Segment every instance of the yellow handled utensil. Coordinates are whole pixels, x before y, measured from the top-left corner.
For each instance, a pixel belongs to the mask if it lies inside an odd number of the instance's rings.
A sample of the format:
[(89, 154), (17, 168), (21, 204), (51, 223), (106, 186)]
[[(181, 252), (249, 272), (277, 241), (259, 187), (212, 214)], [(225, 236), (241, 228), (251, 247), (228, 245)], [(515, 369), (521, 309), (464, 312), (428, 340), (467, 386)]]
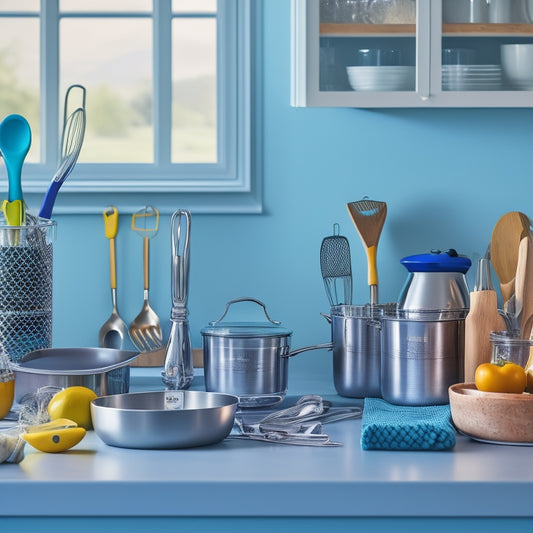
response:
[(130, 325), (129, 330), (129, 336), (135, 346), (141, 351), (151, 351), (156, 350), (162, 347), (163, 337), (158, 316), (149, 304), (149, 240), (157, 234), (159, 222), (159, 211), (154, 207), (146, 205), (143, 209), (132, 215), (131, 228), (142, 236), (143, 240), (143, 274), (144, 296), (142, 309)]
[(4, 200), (2, 204), (2, 211), (6, 220), (7, 224), (10, 226), (20, 226), (25, 225), (25, 214), (26, 210), (22, 200), (16, 200), (12, 201)]
[(118, 313), (116, 291), (117, 287), (116, 268), (116, 260), (115, 239), (118, 232), (118, 210), (113, 206), (111, 206), (103, 212), (105, 227), (105, 234), (110, 242), (110, 282), (112, 294), (112, 301), (113, 309), (111, 315), (101, 328), (99, 332), (99, 346), (109, 348), (122, 349), (127, 330), (126, 325)]
[(348, 211), (365, 247), (367, 256), (368, 266), (368, 284), (370, 287), (370, 304), (378, 304), (378, 286), (377, 263), (377, 247), (380, 236), (387, 214), (387, 206), (385, 202), (375, 201), (364, 197), (361, 201), (352, 202), (347, 204)]

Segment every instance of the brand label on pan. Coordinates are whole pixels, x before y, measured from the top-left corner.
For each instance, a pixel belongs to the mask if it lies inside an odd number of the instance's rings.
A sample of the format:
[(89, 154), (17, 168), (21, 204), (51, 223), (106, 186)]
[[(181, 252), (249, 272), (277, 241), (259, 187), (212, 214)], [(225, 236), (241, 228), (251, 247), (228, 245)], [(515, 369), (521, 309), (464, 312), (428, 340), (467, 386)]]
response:
[(165, 402), (164, 406), (165, 410), (179, 410), (183, 409), (184, 405), (184, 391), (165, 391), (165, 396), (164, 398)]

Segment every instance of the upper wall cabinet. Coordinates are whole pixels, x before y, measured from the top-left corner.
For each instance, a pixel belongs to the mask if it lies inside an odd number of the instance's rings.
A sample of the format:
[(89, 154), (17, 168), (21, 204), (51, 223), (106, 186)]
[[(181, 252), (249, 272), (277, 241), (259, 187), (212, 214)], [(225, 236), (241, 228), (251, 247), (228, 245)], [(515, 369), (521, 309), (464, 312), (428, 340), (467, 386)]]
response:
[(380, 108), (393, 107), (533, 107), (533, 0), (292, 0), (292, 105), (300, 106)]

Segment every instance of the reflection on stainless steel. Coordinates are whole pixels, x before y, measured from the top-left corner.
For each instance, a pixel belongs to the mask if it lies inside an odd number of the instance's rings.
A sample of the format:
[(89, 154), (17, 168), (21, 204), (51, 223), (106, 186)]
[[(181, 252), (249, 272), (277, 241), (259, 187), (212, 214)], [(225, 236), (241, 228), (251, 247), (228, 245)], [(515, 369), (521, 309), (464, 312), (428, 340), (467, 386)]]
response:
[(94, 429), (98, 436), (108, 445), (126, 448), (151, 449), (172, 449), (194, 447), (218, 443), (229, 434), (233, 426), (237, 404), (237, 398), (231, 395), (196, 391), (158, 391), (126, 394), (96, 398), (91, 404), (91, 411)]

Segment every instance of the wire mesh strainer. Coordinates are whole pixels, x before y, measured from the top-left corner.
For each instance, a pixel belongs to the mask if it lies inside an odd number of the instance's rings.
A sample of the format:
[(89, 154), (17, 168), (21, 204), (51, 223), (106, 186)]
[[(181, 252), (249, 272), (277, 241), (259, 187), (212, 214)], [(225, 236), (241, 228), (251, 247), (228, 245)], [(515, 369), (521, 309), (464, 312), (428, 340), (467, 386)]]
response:
[(350, 246), (347, 239), (339, 234), (339, 224), (335, 223), (333, 227), (333, 235), (323, 239), (320, 251), (320, 261), (321, 271), (328, 298), (331, 306), (343, 304), (351, 305), (352, 301), (352, 276)]

